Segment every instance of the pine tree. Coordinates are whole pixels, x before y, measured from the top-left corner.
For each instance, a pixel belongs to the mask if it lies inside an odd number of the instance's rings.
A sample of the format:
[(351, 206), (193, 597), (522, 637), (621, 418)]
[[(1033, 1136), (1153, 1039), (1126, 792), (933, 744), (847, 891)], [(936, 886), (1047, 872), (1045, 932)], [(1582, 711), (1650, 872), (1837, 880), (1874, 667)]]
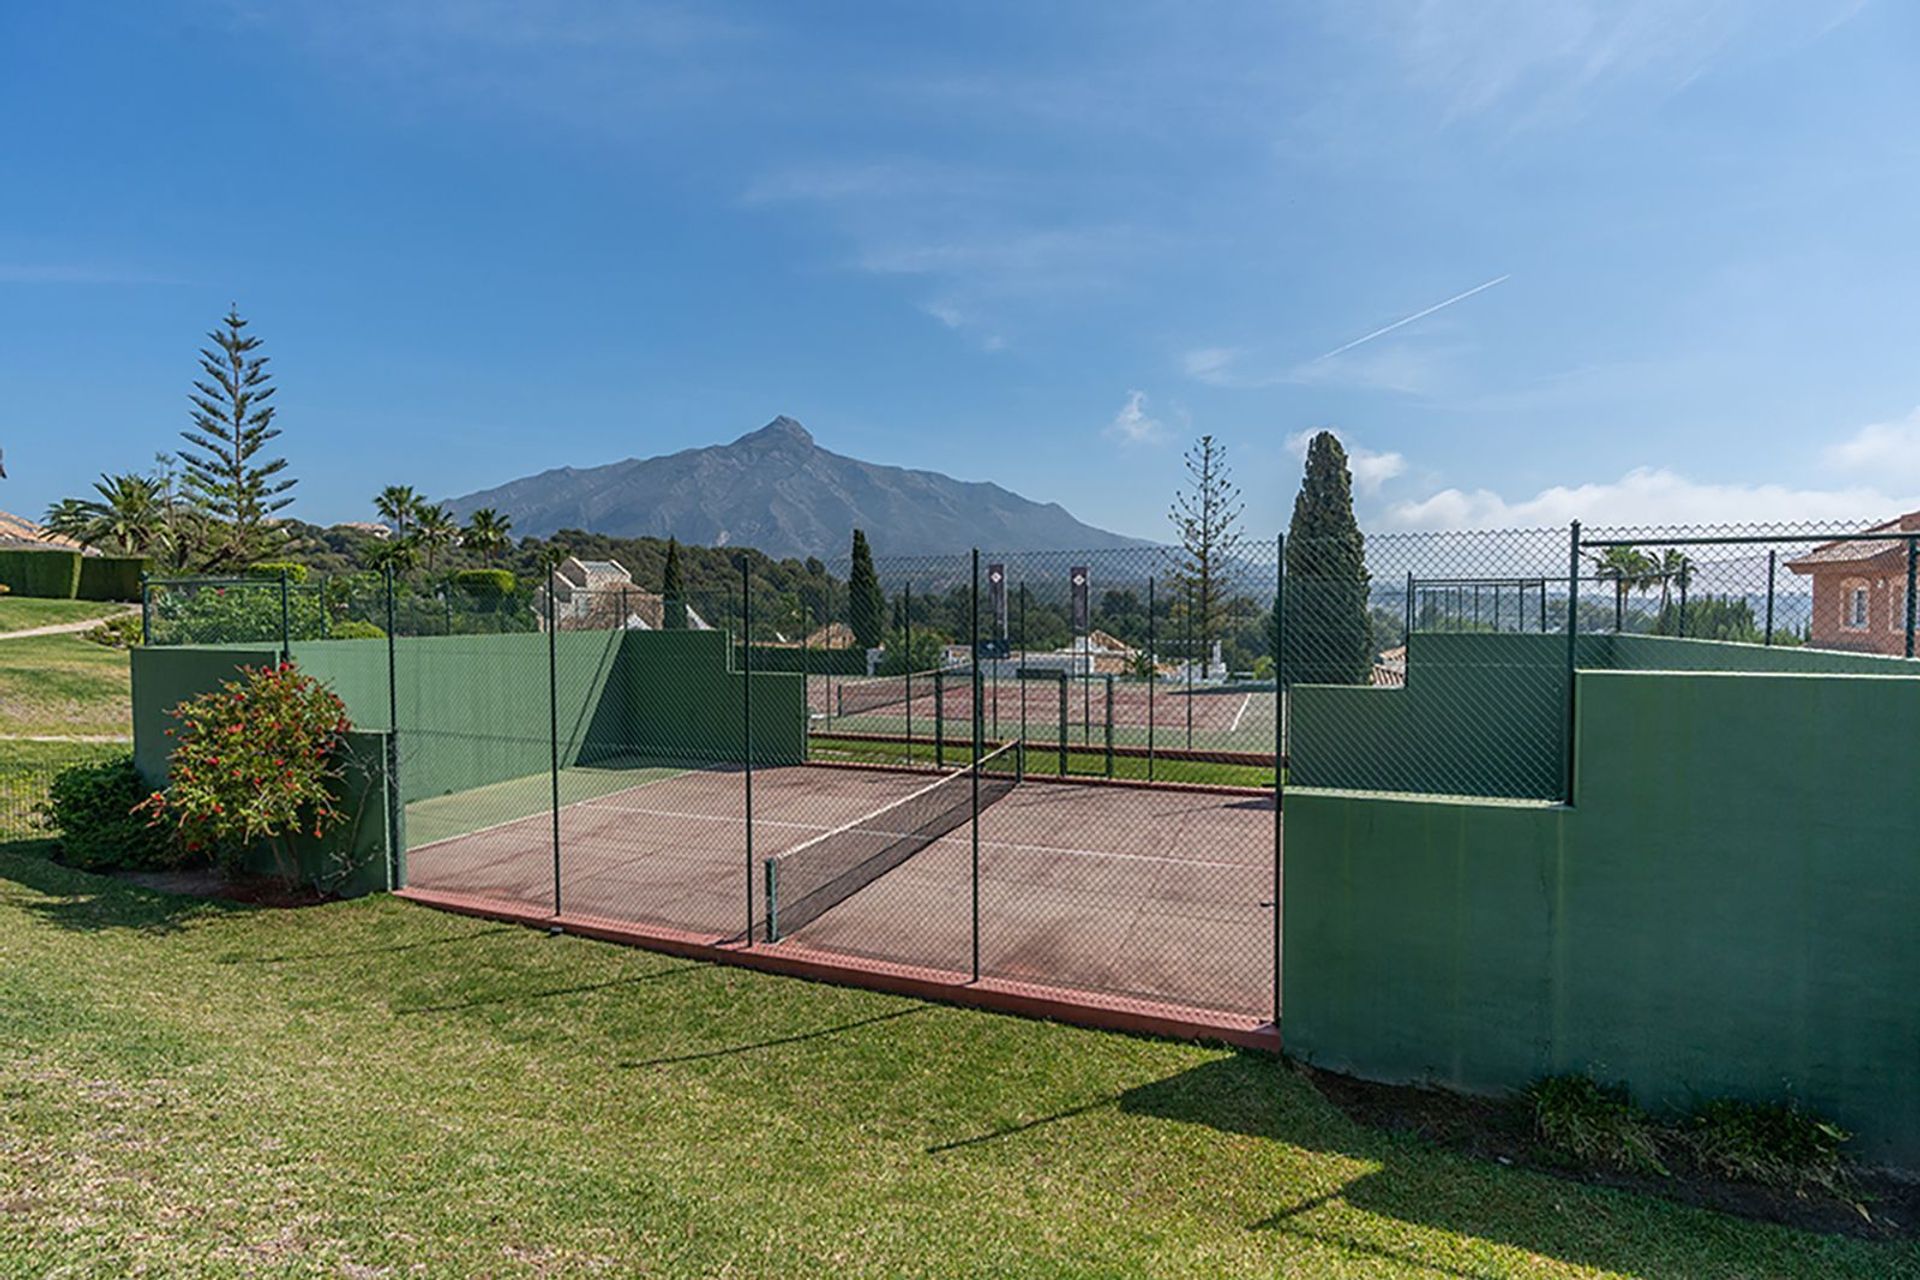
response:
[(191, 447), (180, 453), (187, 493), (212, 524), (214, 536), (208, 559), (214, 565), (241, 567), (261, 557), (275, 539), (272, 516), (292, 503), (287, 493), (297, 482), (285, 474), (285, 458), (261, 458), (261, 450), (281, 433), (273, 424), (276, 408), (269, 403), (276, 390), (266, 369), (267, 358), (254, 354), (262, 341), (244, 332), (248, 323), (231, 308), (218, 328), (207, 335), (214, 346), (199, 351), (204, 378), (194, 382), (192, 428), (181, 433)]
[(664, 602), (664, 629), (682, 630), (687, 628), (687, 605), (685, 600), (679, 551), (676, 539), (670, 537), (662, 577), (661, 592)]
[(883, 643), (886, 602), (875, 569), (870, 548), (863, 530), (854, 529), (849, 584), (849, 625), (857, 645), (865, 650), (878, 647)]
[(1202, 678), (1210, 674), (1212, 642), (1222, 632), (1227, 620), (1227, 572), (1242, 540), (1237, 526), (1242, 510), (1239, 490), (1232, 481), (1224, 445), (1204, 434), (1185, 455), (1190, 488), (1177, 493), (1168, 516), (1177, 529), (1182, 556), (1173, 576), (1176, 598), (1187, 612), (1200, 657)]
[(1281, 678), (1284, 683), (1366, 683), (1370, 678), (1374, 656), (1368, 607), (1369, 579), (1364, 556), (1364, 540), (1352, 510), (1351, 477), (1343, 447), (1331, 432), (1321, 431), (1309, 443), (1302, 484), (1295, 503), (1286, 549), (1286, 629)]

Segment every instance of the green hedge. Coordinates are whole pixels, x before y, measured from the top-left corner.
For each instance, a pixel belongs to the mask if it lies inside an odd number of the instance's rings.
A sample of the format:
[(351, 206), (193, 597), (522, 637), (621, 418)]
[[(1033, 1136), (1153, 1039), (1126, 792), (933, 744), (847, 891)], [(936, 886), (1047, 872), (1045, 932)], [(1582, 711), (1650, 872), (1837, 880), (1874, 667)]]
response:
[(80, 552), (50, 549), (0, 549), (0, 580), (13, 595), (41, 598), (72, 599), (76, 597), (81, 579), (83, 557)]
[(144, 557), (82, 556), (76, 595), (81, 600), (131, 602), (141, 598), (142, 577), (150, 567), (150, 560)]
[(510, 594), (515, 590), (516, 580), (512, 572), (502, 569), (469, 569), (454, 573), (452, 581), (459, 589), (468, 595), (478, 598), (499, 598)]
[(308, 580), (309, 566), (303, 563), (286, 561), (262, 561), (249, 566), (243, 571), (247, 578), (278, 580), (283, 574), (290, 583), (301, 584)]

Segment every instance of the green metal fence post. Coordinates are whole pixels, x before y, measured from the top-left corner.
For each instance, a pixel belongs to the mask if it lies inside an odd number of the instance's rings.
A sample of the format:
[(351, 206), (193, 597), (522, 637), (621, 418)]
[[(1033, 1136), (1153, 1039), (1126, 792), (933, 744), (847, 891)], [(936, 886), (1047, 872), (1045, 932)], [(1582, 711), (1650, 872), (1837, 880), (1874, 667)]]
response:
[(905, 760), (910, 766), (914, 761), (915, 748), (913, 729), (913, 668), (915, 664), (912, 645), (912, 602), (911, 581), (907, 580), (904, 587), (903, 629), (905, 652), (903, 656), (905, 691)]
[(1105, 676), (1105, 776), (1110, 779), (1114, 776), (1114, 676), (1110, 673)]
[(152, 585), (144, 571), (141, 576), (142, 626), (142, 646), (151, 646), (153, 642), (151, 616), (151, 597)]
[(387, 745), (388, 858), (390, 883), (394, 889), (404, 887), (406, 879), (404, 829), (404, 811), (401, 805), (397, 688), (397, 654), (393, 567), (389, 563), (384, 569), (388, 701), (389, 719)]
[(1155, 604), (1155, 577), (1150, 574), (1147, 583), (1147, 671), (1147, 777), (1150, 782), (1155, 779), (1155, 687), (1157, 683)]
[(983, 729), (981, 687), (979, 616), (979, 552), (976, 547), (971, 554), (970, 618), (972, 719), (970, 844), (971, 848), (970, 884), (971, 890), (971, 979), (978, 983), (980, 976), (981, 910), (980, 893), (980, 768)]
[(1283, 900), (1282, 813), (1284, 786), (1283, 762), (1284, 748), (1284, 695), (1280, 657), (1284, 649), (1285, 587), (1285, 534), (1277, 535), (1274, 641), (1275, 706), (1274, 749), (1274, 851), (1270, 908), (1272, 912), (1272, 976), (1273, 1022), (1278, 1024), (1282, 1005), (1282, 904)]
[(1915, 640), (1916, 604), (1915, 600), (1917, 548), (1920, 548), (1920, 539), (1908, 538), (1907, 543), (1905, 609), (1905, 629), (1904, 656), (1911, 659), (1914, 655)]
[(279, 572), (279, 586), (281, 625), (281, 662), (286, 663), (290, 662), (290, 602), (288, 570), (283, 566)]
[(549, 690), (551, 845), (552, 849), (552, 881), (555, 917), (562, 912), (561, 884), (561, 852), (557, 680), (557, 624), (555, 608), (555, 594), (552, 583), (554, 565), (549, 564), (546, 598), (546, 608)]
[(1068, 672), (1064, 669), (1058, 673), (1057, 688), (1059, 701), (1058, 710), (1058, 769), (1061, 776), (1066, 776), (1069, 771), (1069, 745), (1070, 745)]
[(1576, 520), (1570, 524), (1568, 621), (1565, 663), (1565, 712), (1563, 734), (1564, 800), (1569, 805), (1573, 804), (1574, 772), (1574, 751), (1579, 579), (1580, 569), (1580, 522)]
[(743, 552), (740, 559), (742, 595), (742, 687), (743, 693), (742, 752), (744, 768), (745, 868), (747, 926), (745, 934), (746, 945), (750, 948), (754, 942), (754, 766), (752, 704), (753, 685), (751, 627), (750, 558)]
[(945, 678), (944, 667), (935, 667), (933, 675), (935, 700), (934, 716), (935, 758), (936, 768), (944, 770), (945, 746)]
[(1777, 564), (1777, 549), (1769, 548), (1768, 555), (1768, 578), (1765, 605), (1765, 620), (1764, 645), (1771, 646), (1773, 642)]

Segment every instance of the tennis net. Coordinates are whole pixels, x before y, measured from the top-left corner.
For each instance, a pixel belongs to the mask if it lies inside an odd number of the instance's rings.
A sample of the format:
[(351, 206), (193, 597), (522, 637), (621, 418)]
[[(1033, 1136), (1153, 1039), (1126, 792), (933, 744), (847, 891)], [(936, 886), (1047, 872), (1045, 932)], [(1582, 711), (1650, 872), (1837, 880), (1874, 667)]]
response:
[(897, 706), (903, 706), (912, 698), (931, 699), (935, 694), (936, 680), (942, 673), (931, 670), (897, 676), (883, 677), (840, 685), (838, 692), (837, 715), (846, 717), (869, 713)]
[[(793, 933), (969, 821), (974, 811), (974, 779), (972, 766), (946, 776), (878, 810), (766, 860), (767, 939), (774, 941)], [(1022, 778), (1022, 744), (1014, 741), (980, 758), (978, 784), (979, 806), (983, 809), (1008, 795)]]

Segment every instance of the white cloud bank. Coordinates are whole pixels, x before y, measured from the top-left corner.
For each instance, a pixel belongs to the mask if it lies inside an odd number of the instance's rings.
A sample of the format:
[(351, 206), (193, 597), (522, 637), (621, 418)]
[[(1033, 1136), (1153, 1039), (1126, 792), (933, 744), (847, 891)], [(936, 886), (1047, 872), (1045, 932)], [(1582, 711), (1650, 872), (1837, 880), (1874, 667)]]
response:
[[(1902, 419), (1866, 425), (1821, 452), (1821, 460), (1834, 483), (1830, 486), (1704, 482), (1665, 467), (1636, 467), (1616, 479), (1550, 487), (1524, 498), (1510, 499), (1489, 489), (1446, 488), (1422, 498), (1393, 502), (1374, 521), (1384, 528), (1418, 530), (1559, 527), (1577, 519), (1592, 527), (1650, 525), (1716, 525), (1818, 522), (1866, 522), (1920, 509), (1920, 411), (1919, 407)], [(1391, 475), (1405, 468), (1397, 454), (1388, 456), (1400, 464)], [(1355, 465), (1355, 484), (1361, 487), (1360, 468)], [(1289, 437), (1290, 447), (1306, 437)]]

